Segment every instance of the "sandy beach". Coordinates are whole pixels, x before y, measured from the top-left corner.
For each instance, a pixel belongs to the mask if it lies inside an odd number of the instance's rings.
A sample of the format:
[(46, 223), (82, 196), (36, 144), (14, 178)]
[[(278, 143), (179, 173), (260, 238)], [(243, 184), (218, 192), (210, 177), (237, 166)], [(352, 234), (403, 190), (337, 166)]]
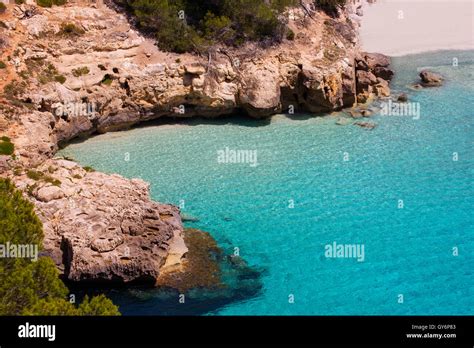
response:
[(364, 50), (371, 52), (378, 52), (393, 56), (445, 49), (474, 49), (474, 0), (378, 0), (373, 4), (364, 2), (361, 26), (361, 39)]

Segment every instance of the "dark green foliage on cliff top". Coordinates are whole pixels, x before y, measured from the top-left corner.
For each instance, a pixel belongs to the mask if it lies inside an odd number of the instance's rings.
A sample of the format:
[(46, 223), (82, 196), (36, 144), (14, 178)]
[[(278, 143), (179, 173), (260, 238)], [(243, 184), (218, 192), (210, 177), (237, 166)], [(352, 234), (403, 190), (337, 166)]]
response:
[(342, 6), (346, 4), (347, 0), (316, 0), (315, 3), (318, 7), (324, 10), (328, 13), (334, 16), (337, 12), (337, 8)]
[[(36, 262), (26, 258), (0, 258), (0, 315), (119, 315), (118, 308), (106, 297), (100, 296), (90, 299), (86, 297), (82, 303), (77, 307), (67, 300), (68, 290), (59, 278), (59, 272), (51, 259), (47, 257), (40, 257)], [(0, 179), (0, 243), (4, 248), (8, 243), (18, 245), (38, 245), (39, 250), (43, 237), (42, 223), (35, 214), (33, 204), (25, 199), (9, 180)]]
[(6, 6), (2, 1), (0, 4), (0, 14), (4, 14), (2, 13), (6, 12)]
[[(200, 1), (192, 0), (114, 0), (133, 15), (139, 28), (155, 36), (161, 49), (180, 53), (189, 51), (204, 52), (214, 45), (219, 43), (231, 46), (239, 46), (248, 41), (260, 41), (279, 42), (286, 37), (293, 38), (291, 34), (288, 35), (287, 18), (284, 13), (288, 7), (301, 6), (300, 0), (204, 0)], [(315, 0), (314, 5), (330, 12), (334, 12), (337, 7), (344, 4), (347, 0)]]
[(269, 39), (277, 41), (281, 40), (285, 32), (285, 20), (279, 17), (287, 6), (297, 5), (298, 0), (209, 0), (205, 1), (185, 0), (115, 0), (134, 15), (140, 28), (156, 36), (159, 45), (162, 49), (176, 52), (201, 51), (212, 45), (219, 43), (238, 46), (247, 41), (257, 41), (265, 39)]
[(67, 3), (67, 0), (36, 0), (38, 6), (45, 7), (52, 7), (52, 5), (54, 5), (58, 6), (63, 5)]

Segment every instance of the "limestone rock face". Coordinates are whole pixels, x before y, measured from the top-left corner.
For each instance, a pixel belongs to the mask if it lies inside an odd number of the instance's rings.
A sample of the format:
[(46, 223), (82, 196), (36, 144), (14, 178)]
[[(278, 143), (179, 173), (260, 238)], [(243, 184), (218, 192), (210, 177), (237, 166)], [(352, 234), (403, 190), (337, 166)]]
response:
[(389, 57), (379, 53), (366, 53), (364, 54), (363, 54), (368, 70), (373, 70), (377, 68), (385, 68), (389, 66), (390, 64), (390, 59)]
[(186, 72), (186, 73), (196, 75), (203, 75), (206, 71), (206, 70), (205, 66), (198, 64), (193, 64), (191, 65), (187, 65), (184, 67)]
[(266, 62), (259, 64), (247, 64), (243, 69), (242, 75), (244, 76), (239, 95), (239, 103), (250, 116), (257, 117), (265, 117), (276, 113), (281, 110), (280, 97), (281, 99), (278, 70), (276, 65)]
[(342, 78), (340, 74), (323, 75), (320, 70), (311, 68), (307, 69), (303, 69), (300, 75), (300, 89), (299, 94), (304, 103), (305, 107), (312, 112), (322, 112), (333, 109), (337, 109), (342, 107)]
[(369, 88), (369, 86), (375, 85), (377, 82), (377, 77), (372, 73), (368, 71), (361, 70), (357, 70), (357, 86), (364, 90)]
[(369, 101), (372, 95), (380, 97), (388, 97), (390, 94), (390, 90), (388, 82), (393, 78), (394, 72), (389, 68), (390, 64), (390, 58), (382, 54), (374, 53), (361, 53), (356, 55), (356, 68), (357, 100), (360, 104)]
[(38, 37), (42, 34), (52, 29), (48, 26), (48, 20), (47, 16), (43, 15), (37, 15), (35, 16), (24, 20), (24, 21), (28, 34), (29, 34), (34, 37)]
[[(36, 169), (60, 181), (60, 186), (53, 186), (40, 180), (35, 182), (25, 176), (16, 176), (15, 181), (19, 187), (37, 186), (29, 197), (35, 205), (44, 227), (44, 252), (52, 257), (67, 279), (74, 281), (106, 283), (126, 283), (135, 282), (154, 285), (167, 258), (170, 247), (178, 251), (183, 249), (179, 239), (183, 230), (178, 208), (151, 201), (148, 192), (148, 184), (138, 179), (128, 180), (119, 176), (86, 171), (74, 162), (63, 160), (53, 159), (48, 160)], [(179, 264), (181, 253), (174, 251), (175, 257), (174, 263)]]
[(59, 199), (64, 197), (64, 193), (59, 187), (53, 186), (45, 186), (43, 187), (37, 191), (36, 196), (37, 199), (43, 202), (50, 202), (50, 201)]

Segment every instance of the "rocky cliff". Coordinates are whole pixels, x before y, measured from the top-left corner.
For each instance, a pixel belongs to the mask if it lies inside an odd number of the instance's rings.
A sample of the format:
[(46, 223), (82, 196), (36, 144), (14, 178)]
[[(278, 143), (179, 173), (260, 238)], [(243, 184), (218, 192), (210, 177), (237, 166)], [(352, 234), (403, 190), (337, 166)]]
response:
[(369, 101), (372, 96), (386, 96), (390, 93), (388, 82), (393, 74), (389, 68), (390, 60), (385, 56), (360, 52), (357, 33), (358, 17), (356, 7), (350, 6), (335, 19), (313, 9), (307, 1), (306, 6), (289, 11), (289, 25), (295, 34), (294, 39), (269, 47), (249, 43), (241, 48), (217, 47), (205, 57), (161, 52), (151, 40), (144, 37), (132, 27), (124, 15), (105, 5), (90, 6), (75, 4), (47, 9), (31, 5), (9, 6), (7, 13), (1, 16), (0, 36), (2, 49), (2, 60), (6, 62), (0, 86), (4, 91), (1, 102), (0, 133), (9, 136), (15, 145), (15, 158), (0, 157), (0, 172), (11, 177), (28, 195), (35, 204), (44, 224), (46, 253), (52, 256), (70, 280), (155, 282), (170, 253), (176, 261), (187, 252), (182, 241), (182, 224), (177, 207), (151, 202), (146, 184), (138, 180), (127, 180), (119, 176), (86, 171), (73, 162), (52, 158), (60, 145), (76, 137), (126, 128), (143, 121), (163, 117), (213, 117), (240, 112), (259, 118), (282, 112), (326, 113)]

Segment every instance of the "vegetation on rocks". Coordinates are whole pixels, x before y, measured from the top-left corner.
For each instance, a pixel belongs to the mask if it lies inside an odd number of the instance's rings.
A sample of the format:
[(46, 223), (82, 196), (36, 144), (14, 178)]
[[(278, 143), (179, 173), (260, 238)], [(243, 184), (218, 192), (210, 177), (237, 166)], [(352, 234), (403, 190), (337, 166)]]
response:
[(67, 3), (67, 0), (36, 0), (38, 6), (45, 7), (51, 7), (54, 5), (58, 6), (63, 5)]
[(11, 141), (9, 137), (3, 136), (4, 137), (0, 137), (0, 155), (12, 155), (14, 152), (14, 145)]
[(85, 75), (86, 75), (91, 71), (87, 68), (89, 67), (84, 66), (84, 67), (77, 68), (72, 70), (72, 72), (73, 76), (78, 77)]
[(95, 170), (95, 169), (89, 166), (86, 166), (82, 168), (87, 172), (94, 172)]
[(60, 30), (58, 34), (64, 36), (69, 36), (71, 37), (83, 35), (85, 33), (84, 29), (80, 28), (76, 24), (67, 22), (69, 23), (62, 23), (61, 26)]
[[(155, 36), (161, 49), (180, 53), (189, 51), (202, 52), (217, 44), (224, 44), (230, 46), (239, 46), (248, 41), (263, 41), (278, 42), (287, 36), (290, 40), (294, 37), (288, 33), (287, 18), (284, 13), (288, 7), (301, 6), (299, 0), (209, 0), (205, 1), (183, 0), (115, 0), (115, 2), (122, 6), (135, 17), (138, 27)], [(315, 5), (328, 10), (334, 11), (339, 5), (343, 5), (346, 0), (315, 0)]]
[(184, 292), (190, 289), (197, 288), (218, 289), (224, 286), (221, 279), (221, 271), (217, 259), (222, 257), (222, 251), (209, 233), (195, 229), (184, 229), (184, 239), (186, 244), (189, 248), (184, 266), (186, 271), (184, 272), (161, 272), (156, 285), (164, 287), (174, 288)]
[(337, 12), (337, 8), (344, 5), (348, 1), (346, 0), (316, 0), (315, 3), (318, 7), (324, 10), (330, 14), (334, 14)]
[[(70, 302), (68, 298), (68, 289), (59, 278), (59, 272), (51, 259), (47, 257), (39, 257), (37, 261), (26, 258), (1, 258), (0, 263), (0, 315), (120, 315), (118, 309), (110, 300), (103, 296), (99, 296), (91, 298), (85, 297), (82, 303), (77, 306)], [(42, 223), (35, 214), (33, 204), (26, 200), (8, 179), (0, 179), (0, 244), (4, 246), (8, 243), (18, 245), (37, 245), (40, 250), (43, 237)]]
[(50, 176), (42, 172), (37, 171), (33, 170), (28, 170), (27, 175), (27, 177), (33, 180), (38, 181), (43, 181), (51, 184), (55, 186), (59, 186), (61, 185), (61, 181)]

